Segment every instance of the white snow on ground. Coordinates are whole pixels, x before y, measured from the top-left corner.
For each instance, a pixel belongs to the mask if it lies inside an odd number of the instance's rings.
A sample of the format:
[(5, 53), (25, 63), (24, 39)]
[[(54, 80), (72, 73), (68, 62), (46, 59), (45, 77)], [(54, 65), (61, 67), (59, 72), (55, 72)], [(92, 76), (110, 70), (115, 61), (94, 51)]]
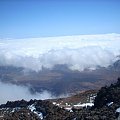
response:
[(56, 105), (56, 102), (53, 102), (53, 105)]
[(37, 114), (37, 117), (38, 115), (40, 119), (43, 119), (43, 114), (40, 112), (36, 111), (36, 109), (34, 105), (34, 104), (31, 105), (27, 107), (32, 111), (30, 112), (35, 112), (33, 113)]
[(116, 112), (119, 113), (119, 115), (117, 119), (118, 120), (120, 120), (120, 111), (120, 107), (116, 109)]
[(27, 107), (33, 112), (33, 111), (37, 109), (35, 108), (34, 104), (31, 105)]
[(38, 112), (34, 111), (34, 113), (38, 115), (40, 119), (43, 119), (43, 114), (40, 112)]
[(57, 103), (56, 105), (59, 106), (61, 104)]
[(106, 105), (109, 106), (110, 106), (114, 103), (112, 102), (111, 102)]
[(120, 107), (116, 109), (116, 112), (119, 112), (120, 114)]
[(86, 107), (90, 106), (91, 107), (95, 105), (92, 103), (82, 103), (84, 104), (78, 104), (73, 106), (76, 107)]
[(90, 98), (90, 103), (93, 103), (95, 99), (95, 97), (98, 95), (92, 95), (94, 96), (90, 96), (90, 97), (89, 100)]
[(69, 111), (69, 112), (73, 112), (72, 109), (72, 107), (66, 107), (65, 109)]

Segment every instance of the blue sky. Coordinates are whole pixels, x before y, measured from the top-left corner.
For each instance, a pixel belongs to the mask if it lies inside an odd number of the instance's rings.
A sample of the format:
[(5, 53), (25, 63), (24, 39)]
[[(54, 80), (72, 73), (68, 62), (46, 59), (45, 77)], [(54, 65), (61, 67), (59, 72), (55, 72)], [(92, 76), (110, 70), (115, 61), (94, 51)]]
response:
[(74, 35), (87, 34), (92, 34), (113, 33), (120, 33), (120, 0), (0, 0), (0, 38), (20, 38), (33, 37), (54, 36)]

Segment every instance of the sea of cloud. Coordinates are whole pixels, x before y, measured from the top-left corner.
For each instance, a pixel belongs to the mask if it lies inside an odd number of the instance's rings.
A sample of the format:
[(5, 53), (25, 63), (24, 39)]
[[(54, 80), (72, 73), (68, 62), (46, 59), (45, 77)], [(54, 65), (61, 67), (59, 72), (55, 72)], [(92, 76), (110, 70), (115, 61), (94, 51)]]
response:
[(73, 70), (78, 70), (80, 71), (85, 69), (86, 68), (95, 69), (97, 66), (106, 67), (115, 61), (116, 57), (116, 56), (120, 55), (120, 34), (114, 34), (108, 34), (88, 35), (69, 36), (51, 37), (35, 38), (15, 39), (0, 39), (0, 65), (11, 65), (15, 66), (22, 67), (33, 70), (38, 71), (42, 69), (42, 67), (50, 68), (51, 69), (57, 64), (64, 64), (68, 65), (69, 68)]
[(4, 83), (0, 82), (0, 104), (3, 104), (7, 102), (8, 101), (20, 100), (22, 99), (26, 100), (35, 99), (39, 99), (43, 100), (46, 99), (50, 99), (55, 98), (51, 93), (45, 90), (44, 91), (40, 93), (36, 93), (32, 94), (29, 89), (30, 89), (29, 87), (25, 86), (20, 86), (12, 84), (6, 83)]
[(62, 94), (58, 96), (53, 95), (50, 91), (45, 90), (41, 90), (41, 92), (38, 92), (40, 93), (33, 91), (35, 92), (31, 92), (31, 88), (33, 88), (29, 86), (17, 85), (10, 83), (4, 83), (0, 81), (0, 105), (3, 104), (4, 104), (8, 101), (22, 100), (22, 99), (30, 101), (28, 100), (32, 99), (43, 100), (49, 99), (62, 98), (67, 97), (70, 95), (66, 93), (67, 94)]
[[(93, 69), (95, 69), (97, 66), (106, 67), (113, 63), (120, 54), (120, 34), (102, 34), (98, 35), (84, 35), (74, 36), (52, 37), (35, 38), (15, 39), (0, 39), (0, 65), (3, 66), (10, 65), (19, 67), (23, 67), (27, 69), (38, 71), (43, 69), (41, 68), (45, 67), (51, 69), (57, 64), (63, 64), (67, 65), (70, 69), (82, 71), (86, 68)], [(9, 100), (16, 100), (23, 99), (27, 100), (32, 99), (47, 99), (54, 98), (52, 94), (47, 91), (43, 91), (42, 93), (31, 94), (29, 87), (16, 85), (5, 83), (0, 82), (0, 103), (4, 103), (8, 101)]]

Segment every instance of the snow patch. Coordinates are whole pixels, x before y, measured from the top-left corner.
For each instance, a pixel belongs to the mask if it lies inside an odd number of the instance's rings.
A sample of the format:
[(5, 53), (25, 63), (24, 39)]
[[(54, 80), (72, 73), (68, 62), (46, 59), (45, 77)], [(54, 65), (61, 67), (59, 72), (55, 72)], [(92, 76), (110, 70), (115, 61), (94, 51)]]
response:
[(72, 110), (72, 107), (67, 107), (64, 109), (70, 112), (74, 112)]
[(114, 103), (112, 102), (111, 102), (106, 105), (109, 106), (110, 106)]
[(43, 114), (40, 112), (36, 111), (36, 109), (34, 105), (34, 104), (31, 105), (27, 107), (34, 113), (41, 119), (43, 119)]
[(53, 102), (53, 105), (56, 105), (56, 102)]
[(116, 109), (116, 112), (120, 113), (120, 107)]
[(86, 103), (80, 104), (80, 103), (76, 105), (73, 106), (76, 107), (86, 107), (90, 106), (90, 107), (94, 106), (94, 103)]

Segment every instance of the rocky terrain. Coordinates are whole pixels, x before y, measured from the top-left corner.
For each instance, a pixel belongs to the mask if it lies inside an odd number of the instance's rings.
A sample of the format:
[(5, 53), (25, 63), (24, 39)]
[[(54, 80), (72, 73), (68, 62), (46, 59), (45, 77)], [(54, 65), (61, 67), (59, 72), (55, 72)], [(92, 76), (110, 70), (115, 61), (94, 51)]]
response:
[(8, 120), (37, 120), (43, 119), (48, 120), (58, 120), (58, 119), (60, 120), (65, 119), (71, 116), (70, 112), (65, 110), (64, 109), (54, 105), (50, 102), (48, 101), (34, 100), (30, 100), (29, 102), (22, 100), (21, 101), (9, 102), (8, 101), (5, 105), (1, 105), (0, 108), (1, 108), (0, 111), (0, 119), (3, 120), (3, 119)]
[[(112, 84), (109, 86), (102, 87), (98, 92), (94, 91), (89, 91), (81, 93), (78, 94), (68, 98), (49, 100), (33, 100), (27, 101), (23, 100), (11, 102), (12, 101), (9, 101), (5, 104), (0, 105), (0, 120), (42, 120), (40, 119), (47, 120), (119, 120), (120, 104), (120, 78), (118, 78), (118, 80), (116, 83)], [(65, 104), (66, 103), (64, 106), (60, 105), (60, 104), (62, 100)], [(91, 97), (96, 99), (90, 99), (89, 100), (87, 99)], [(69, 107), (71, 109), (65, 109)], [(93, 96), (98, 95), (95, 97)], [(75, 104), (78, 103), (77, 105)], [(79, 101), (78, 99), (79, 97)], [(83, 99), (84, 97), (84, 101)]]

